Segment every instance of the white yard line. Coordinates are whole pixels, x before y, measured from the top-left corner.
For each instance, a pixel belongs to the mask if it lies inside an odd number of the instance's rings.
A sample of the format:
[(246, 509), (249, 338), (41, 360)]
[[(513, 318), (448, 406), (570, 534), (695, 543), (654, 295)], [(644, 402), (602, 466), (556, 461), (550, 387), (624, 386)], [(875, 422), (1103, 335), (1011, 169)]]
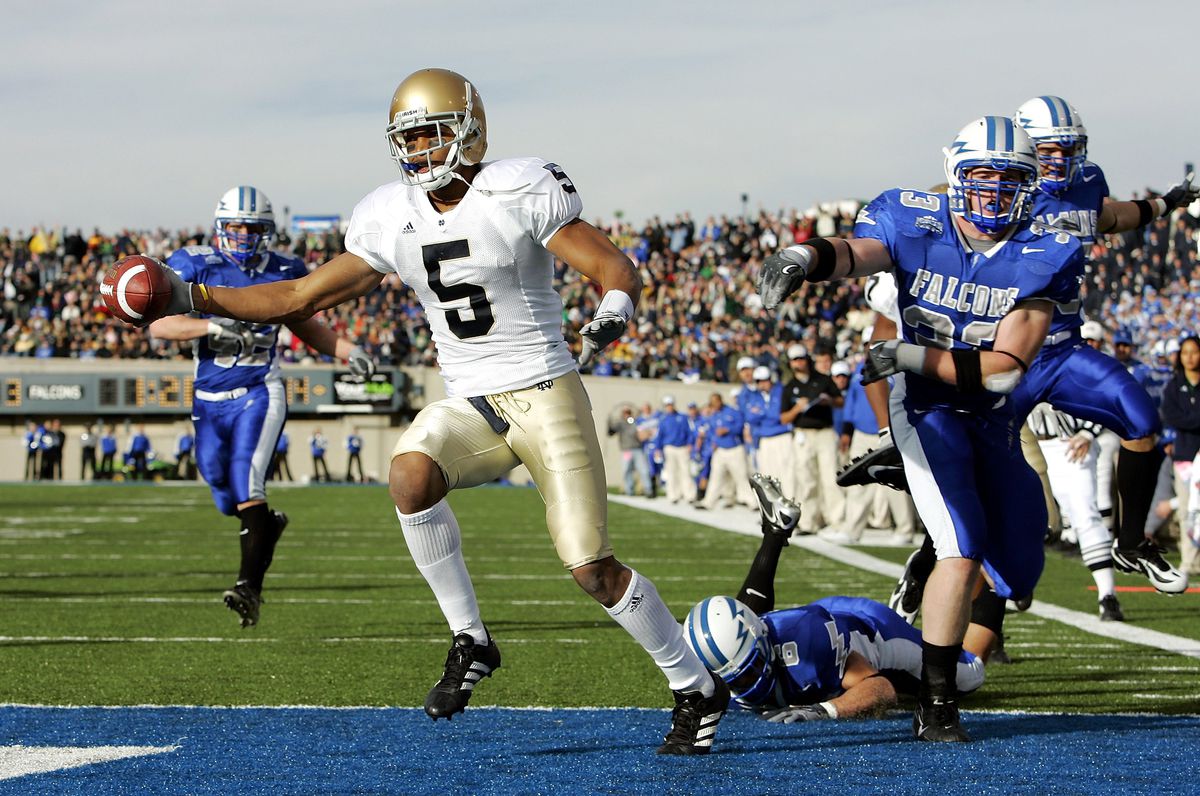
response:
[[(1200, 659), (1200, 640), (1187, 638), (1135, 626), (1125, 622), (1102, 622), (1094, 615), (1035, 600), (1027, 613), (1037, 616), (1055, 620), (1095, 635)], [(707, 511), (698, 509), (686, 504), (671, 504), (664, 501), (610, 494), (610, 501), (734, 533), (751, 536), (760, 535), (757, 515), (742, 507)], [(858, 550), (829, 543), (814, 537), (792, 537), (789, 543), (848, 565), (894, 579), (898, 579), (903, 572), (903, 565), (886, 561)]]

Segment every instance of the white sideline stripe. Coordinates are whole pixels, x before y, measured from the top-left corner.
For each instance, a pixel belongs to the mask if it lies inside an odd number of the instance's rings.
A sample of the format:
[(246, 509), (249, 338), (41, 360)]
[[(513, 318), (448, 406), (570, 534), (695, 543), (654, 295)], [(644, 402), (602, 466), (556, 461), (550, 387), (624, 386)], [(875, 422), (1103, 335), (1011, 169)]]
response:
[(44, 747), (15, 745), (11, 746), (0, 746), (0, 780), (12, 779), (32, 774), (44, 773), (130, 758), (161, 754), (178, 750), (179, 746), (154, 747), (149, 746)]
[[(1124, 623), (1101, 622), (1098, 616), (1035, 600), (1027, 612), (1032, 615), (1054, 620), (1098, 636), (1200, 659), (1200, 640), (1182, 637)], [(610, 495), (609, 501), (747, 536), (759, 536), (758, 517), (748, 517), (745, 509), (702, 511), (689, 506), (665, 504), (642, 497)], [(903, 572), (903, 565), (882, 560), (860, 551), (836, 545), (808, 536), (793, 536), (790, 543), (848, 565), (892, 578), (899, 578)]]

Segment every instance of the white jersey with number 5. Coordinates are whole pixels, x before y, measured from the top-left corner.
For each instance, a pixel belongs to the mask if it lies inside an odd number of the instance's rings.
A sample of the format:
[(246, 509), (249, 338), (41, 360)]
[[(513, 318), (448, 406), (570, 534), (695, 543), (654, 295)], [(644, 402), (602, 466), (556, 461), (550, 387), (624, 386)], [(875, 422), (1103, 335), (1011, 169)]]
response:
[(562, 226), (579, 216), (583, 206), (574, 185), (555, 164), (536, 158), (516, 158), (484, 163), (463, 200), (446, 214), (437, 213), (422, 189), (397, 181), (374, 190), (355, 207), (346, 238), (346, 248), (382, 273), (394, 273), (414, 290), (427, 315), (448, 395), (455, 397), (489, 395), (527, 387), (571, 371), (577, 367), (562, 334), (562, 301), (553, 284), (553, 256), (544, 247)]

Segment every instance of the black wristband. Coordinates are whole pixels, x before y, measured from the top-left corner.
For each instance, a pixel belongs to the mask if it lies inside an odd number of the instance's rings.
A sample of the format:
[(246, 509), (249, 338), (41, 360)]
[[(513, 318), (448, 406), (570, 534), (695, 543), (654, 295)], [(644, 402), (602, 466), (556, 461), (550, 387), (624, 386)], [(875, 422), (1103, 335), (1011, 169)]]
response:
[(971, 348), (969, 349), (952, 349), (951, 354), (956, 370), (956, 389), (965, 394), (976, 394), (984, 391), (982, 380), (980, 353), (978, 349)]
[(807, 273), (806, 280), (814, 282), (825, 281), (832, 275), (836, 262), (836, 251), (832, 243), (824, 238), (816, 238), (805, 242), (801, 245), (808, 246), (814, 250), (816, 256)]
[(1023, 374), (1028, 373), (1028, 366), (1021, 358), (1010, 352), (993, 348), (993, 353), (1002, 354), (1009, 357), (1014, 360)]
[(1134, 204), (1138, 209), (1139, 213), (1138, 228), (1148, 224), (1158, 215), (1157, 208), (1151, 200), (1134, 200)]
[(849, 258), (849, 266), (850, 264), (848, 275), (852, 277), (855, 275), (856, 265), (856, 258), (851, 244), (849, 240), (845, 241)]

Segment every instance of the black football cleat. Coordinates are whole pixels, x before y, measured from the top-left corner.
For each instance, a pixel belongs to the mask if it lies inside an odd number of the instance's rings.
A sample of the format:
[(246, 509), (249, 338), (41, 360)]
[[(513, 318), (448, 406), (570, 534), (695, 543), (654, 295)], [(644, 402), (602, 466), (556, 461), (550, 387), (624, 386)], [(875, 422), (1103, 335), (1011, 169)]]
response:
[(479, 645), (468, 633), (461, 633), (455, 636), (447, 657), (442, 678), (436, 683), (427, 696), (424, 705), (427, 715), (435, 721), (440, 718), (451, 720), (452, 716), (465, 710), (478, 681), (484, 677), (489, 677), (501, 664), (501, 657), (498, 648), (490, 635), (486, 645)]
[(1099, 617), (1101, 621), (1110, 622), (1125, 622), (1125, 617), (1118, 599), (1114, 594), (1109, 594), (1099, 600)]
[(1149, 539), (1145, 539), (1134, 549), (1123, 549), (1118, 547), (1119, 541), (1114, 541), (1112, 551), (1113, 562), (1118, 570), (1128, 573), (1141, 573), (1145, 576), (1159, 593), (1176, 594), (1184, 592), (1188, 584), (1188, 577), (1166, 561), (1162, 554), (1163, 550)]
[(754, 473), (749, 480), (758, 501), (763, 533), (769, 533), (783, 538), (785, 547), (801, 516), (801, 506), (783, 495), (778, 479), (759, 473)]
[(727, 708), (731, 698), (728, 686), (722, 679), (713, 675), (714, 694), (706, 699), (700, 691), (674, 691), (675, 706), (672, 712), (672, 725), (657, 753), (667, 755), (705, 755), (710, 753), (719, 723)]
[(913, 728), (914, 736), (917, 740), (931, 742), (969, 742), (970, 738), (961, 725), (958, 708), (956, 700), (929, 696), (925, 696), (918, 699), (913, 719)]
[(878, 483), (900, 491), (908, 492), (909, 488), (901, 455), (890, 436), (877, 447), (854, 459), (837, 474), (836, 483), (841, 487), (865, 485)]
[(912, 553), (906, 562), (905, 569), (888, 601), (888, 606), (905, 620), (910, 626), (914, 623), (920, 610), (923, 597), (924, 583), (916, 579), (912, 573), (913, 560), (923, 552), (919, 549)]
[(241, 620), (241, 628), (257, 625), (260, 615), (260, 607), (263, 602), (260, 593), (253, 589), (248, 583), (239, 582), (232, 588), (223, 592), (223, 599), (226, 606), (237, 613)]
[(289, 519), (284, 512), (276, 510), (271, 510), (271, 513), (275, 521), (276, 527), (276, 541), (280, 537), (289, 523)]

